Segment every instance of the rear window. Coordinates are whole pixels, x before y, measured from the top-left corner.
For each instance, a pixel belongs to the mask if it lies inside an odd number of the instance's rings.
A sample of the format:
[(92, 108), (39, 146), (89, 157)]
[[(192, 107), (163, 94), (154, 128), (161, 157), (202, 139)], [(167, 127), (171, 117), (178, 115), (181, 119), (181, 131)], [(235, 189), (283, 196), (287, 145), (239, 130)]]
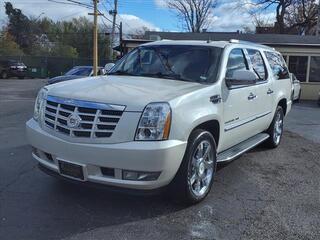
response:
[(279, 80), (283, 79), (287, 79), (290, 78), (288, 69), (286, 64), (282, 56), (279, 54), (275, 52), (265, 52), (267, 59), (270, 65), (273, 72), (274, 77)]
[(251, 62), (252, 64), (253, 71), (254, 71), (258, 78), (258, 81), (263, 81), (267, 79), (267, 73), (264, 61), (260, 52), (260, 51), (252, 49), (247, 49), (248, 54)]

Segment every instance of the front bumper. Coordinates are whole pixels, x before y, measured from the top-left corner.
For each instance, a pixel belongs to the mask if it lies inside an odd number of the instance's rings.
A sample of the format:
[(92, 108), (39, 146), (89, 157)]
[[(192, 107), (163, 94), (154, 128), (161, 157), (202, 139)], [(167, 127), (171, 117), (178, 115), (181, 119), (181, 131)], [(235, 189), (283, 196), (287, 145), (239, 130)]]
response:
[(25, 77), (27, 73), (27, 72), (28, 71), (24, 70), (10, 69), (9, 74), (10, 76), (19, 77)]
[[(175, 140), (152, 142), (140, 142), (136, 141), (112, 144), (100, 144), (74, 143), (66, 141), (51, 135), (43, 130), (35, 120), (31, 119), (26, 124), (26, 132), (29, 143), (41, 153), (32, 153), (33, 157), (43, 166), (59, 174), (58, 160), (66, 161), (84, 166), (85, 181), (126, 188), (148, 190), (159, 188), (169, 184), (174, 177), (181, 163), (186, 147), (186, 142)], [(162, 172), (157, 180), (149, 181), (140, 181), (126, 180), (122, 179), (122, 170), (127, 170), (145, 172)], [(107, 176), (102, 173), (101, 168), (114, 169), (114, 176)]]

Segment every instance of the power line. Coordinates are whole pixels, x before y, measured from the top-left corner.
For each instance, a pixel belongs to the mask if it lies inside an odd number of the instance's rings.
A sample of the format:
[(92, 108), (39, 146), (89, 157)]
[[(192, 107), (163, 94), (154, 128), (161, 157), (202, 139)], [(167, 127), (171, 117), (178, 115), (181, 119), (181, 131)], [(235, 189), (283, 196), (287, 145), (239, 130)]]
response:
[(76, 4), (77, 3), (66, 2), (55, 0), (47, 0), (50, 2), (61, 4), (69, 5), (76, 6), (81, 6), (89, 9), (93, 9), (89, 6)]
[[(76, 1), (72, 0), (64, 0), (67, 1), (67, 2), (55, 0), (47, 0), (50, 2), (54, 2), (54, 3), (70, 5), (81, 6), (89, 9), (93, 9), (93, 6), (86, 4)], [(101, 16), (102, 17), (111, 23), (112, 23), (112, 20), (111, 20), (105, 16), (103, 14), (98, 8), (97, 10), (98, 12)], [(106, 26), (108, 26), (105, 23), (103, 24)], [(117, 27), (119, 26), (118, 24)]]
[(94, 6), (87, 4), (83, 3), (73, 0), (66, 0), (66, 1), (80, 5), (89, 7), (93, 8)]

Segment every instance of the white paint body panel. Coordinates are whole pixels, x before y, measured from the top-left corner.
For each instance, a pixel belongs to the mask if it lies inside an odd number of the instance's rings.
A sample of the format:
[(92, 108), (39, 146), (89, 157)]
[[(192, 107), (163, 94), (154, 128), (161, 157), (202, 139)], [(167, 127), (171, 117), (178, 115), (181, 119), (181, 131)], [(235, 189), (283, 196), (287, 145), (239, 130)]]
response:
[(294, 91), (293, 100), (298, 100), (300, 95), (301, 90), (301, 86), (300, 82), (295, 82), (293, 83)]
[[(168, 41), (161, 41), (147, 44), (179, 44), (210, 45), (225, 48), (221, 61), (219, 73), (216, 82), (210, 85), (172, 80), (130, 76), (103, 76), (80, 79), (48, 86), (48, 95), (65, 98), (121, 105), (126, 106), (125, 111), (112, 137), (104, 142), (99, 143), (79, 142), (64, 138), (49, 131), (33, 120), (28, 121), (26, 125), (28, 139), (32, 146), (52, 155), (55, 163), (50, 163), (34, 155), (35, 160), (55, 172), (59, 171), (56, 163), (57, 158), (86, 166), (86, 180), (121, 187), (140, 189), (155, 189), (169, 184), (178, 170), (184, 155), (190, 134), (197, 126), (208, 121), (214, 120), (219, 122), (220, 134), (217, 152), (221, 152), (267, 129), (271, 123), (279, 101), (285, 99), (287, 107), (286, 114), (291, 110), (291, 84), (290, 79), (276, 80), (272, 77), (270, 66), (267, 64), (269, 79), (264, 83), (237, 89), (229, 89), (225, 83), (226, 66), (229, 52), (234, 48), (252, 48), (264, 51), (273, 51), (272, 49), (262, 46), (221, 42), (214, 43), (181, 41), (176, 42)], [(168, 102), (172, 110), (172, 116), (169, 140), (164, 141), (144, 142), (134, 141), (135, 132), (142, 112), (146, 105), (152, 102)], [(149, 171), (162, 172), (157, 181), (134, 181), (122, 180), (120, 175), (117, 175), (122, 170)], [(116, 170), (116, 178), (107, 178), (102, 176), (99, 167), (108, 167)], [(221, 102), (215, 104), (210, 101), (210, 96), (221, 96)], [(255, 100), (249, 101), (248, 96), (251, 92), (258, 96)], [(274, 92), (270, 95), (266, 94), (269, 89)]]

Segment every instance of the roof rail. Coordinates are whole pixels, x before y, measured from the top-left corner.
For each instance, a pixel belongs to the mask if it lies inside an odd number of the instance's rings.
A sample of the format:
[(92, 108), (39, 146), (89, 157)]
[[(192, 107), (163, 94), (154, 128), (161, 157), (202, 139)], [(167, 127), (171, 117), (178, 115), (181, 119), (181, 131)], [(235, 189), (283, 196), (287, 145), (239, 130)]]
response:
[(231, 43), (246, 44), (255, 45), (261, 47), (263, 47), (269, 49), (276, 50), (273, 48), (268, 46), (261, 43), (256, 43), (249, 41), (240, 40), (236, 39), (230, 39), (229, 42)]

